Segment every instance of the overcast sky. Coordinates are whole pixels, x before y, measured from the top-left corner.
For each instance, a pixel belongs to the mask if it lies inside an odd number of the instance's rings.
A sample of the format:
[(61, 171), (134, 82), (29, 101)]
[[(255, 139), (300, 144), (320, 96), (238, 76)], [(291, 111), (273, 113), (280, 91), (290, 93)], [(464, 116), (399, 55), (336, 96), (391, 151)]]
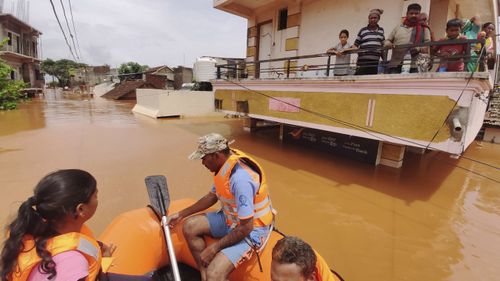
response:
[[(197, 57), (204, 55), (231, 57), (244, 57), (246, 52), (246, 20), (213, 8), (213, 0), (71, 0), (76, 28), (82, 54), (82, 61), (91, 65), (109, 64), (113, 67), (128, 61), (134, 61), (151, 66), (166, 65), (172, 66), (183, 65), (191, 67)], [(43, 58), (59, 59), (64, 58), (71, 59), (71, 55), (53, 13), (49, 0), (31, 0), (29, 24), (43, 33), (42, 38)], [(54, 0), (62, 25), (66, 28), (60, 0)], [(11, 3), (19, 0), (5, 0), (4, 11), (9, 12), (12, 7)], [(68, 0), (63, 0), (70, 23)]]

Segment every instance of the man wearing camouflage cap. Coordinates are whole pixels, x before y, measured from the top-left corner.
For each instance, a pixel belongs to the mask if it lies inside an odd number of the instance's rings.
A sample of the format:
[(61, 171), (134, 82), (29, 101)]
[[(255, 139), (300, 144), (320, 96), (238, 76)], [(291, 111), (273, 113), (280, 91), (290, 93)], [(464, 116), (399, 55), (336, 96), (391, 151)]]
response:
[[(260, 165), (254, 160), (240, 151), (229, 147), (228, 141), (221, 135), (216, 133), (212, 133), (199, 138), (198, 149), (189, 156), (190, 160), (201, 159), (204, 166), (214, 174), (214, 183), (210, 192), (188, 208), (170, 216), (168, 224), (172, 227), (183, 219), (187, 218), (183, 226), (183, 232), (192, 253), (198, 265), (203, 280), (227, 280), (227, 276), (237, 267), (262, 248), (270, 232), (274, 219), (274, 213), (269, 195), (264, 172)], [(220, 211), (197, 215), (190, 217), (188, 216), (205, 210), (214, 205), (219, 200), (222, 207)], [(203, 237), (205, 234), (221, 240), (207, 246)]]

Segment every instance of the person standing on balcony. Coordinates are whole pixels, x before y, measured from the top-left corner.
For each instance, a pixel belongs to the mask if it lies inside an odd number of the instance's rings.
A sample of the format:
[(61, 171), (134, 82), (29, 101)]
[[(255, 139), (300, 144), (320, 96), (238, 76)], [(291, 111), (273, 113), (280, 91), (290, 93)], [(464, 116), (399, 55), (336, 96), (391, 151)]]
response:
[(468, 39), (464, 35), (460, 35), (461, 29), (461, 20), (457, 19), (452, 19), (447, 22), (446, 31), (446, 38), (441, 39), (440, 42), (447, 41), (454, 41), (461, 40), (465, 42), (464, 44), (443, 45), (433, 47), (434, 51), (440, 60), (439, 72), (460, 72), (464, 71), (464, 56), (466, 55), (467, 47), (467, 43), (464, 41)]
[(427, 13), (420, 13), (418, 17), (418, 20), (421, 25), (425, 28), (429, 30), (431, 41), (434, 41), (435, 39), (434, 33), (430, 27), (428, 21), (428, 17)]
[(352, 47), (348, 42), (349, 34), (348, 30), (340, 30), (339, 39), (340, 42), (335, 46), (327, 50), (327, 53), (336, 55), (334, 70), (334, 76), (342, 76), (349, 75), (350, 68), (351, 54), (348, 52), (354, 49)]
[(385, 42), (385, 46), (388, 47), (393, 48), (391, 59), (389, 63), (389, 73), (402, 73), (402, 65), (406, 55), (410, 52), (411, 58), (411, 62), (410, 73), (417, 73), (418, 71), (416, 64), (417, 56), (422, 53), (427, 55), (428, 51), (428, 47), (397, 48), (398, 45), (415, 44), (421, 44), (426, 42), (430, 42), (431, 38), (430, 29), (421, 23), (419, 21), (419, 16), (421, 12), (421, 6), (416, 3), (408, 5), (406, 16), (403, 23), (395, 28), (393, 30)]
[(479, 16), (475, 16), (470, 19), (468, 19), (464, 21), (464, 25), (462, 29), (462, 34), (466, 36), (468, 40), (469, 39), (476, 39), (478, 36), (478, 34), (481, 30), (481, 23), (480, 18)]
[(356, 75), (368, 75), (377, 74), (379, 62), (383, 54), (382, 49), (385, 38), (384, 33), (384, 29), (378, 25), (383, 10), (379, 9), (372, 9), (369, 14), (369, 21), (368, 25), (360, 30), (354, 43), (355, 49), (359, 49), (358, 52), (357, 66)]

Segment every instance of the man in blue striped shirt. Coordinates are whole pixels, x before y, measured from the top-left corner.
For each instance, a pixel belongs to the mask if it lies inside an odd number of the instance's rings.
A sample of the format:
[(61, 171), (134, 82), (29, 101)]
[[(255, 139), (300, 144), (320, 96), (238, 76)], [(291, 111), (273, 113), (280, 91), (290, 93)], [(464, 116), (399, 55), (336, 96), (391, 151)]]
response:
[(382, 49), (385, 38), (384, 33), (384, 29), (378, 25), (383, 10), (379, 9), (372, 9), (369, 14), (369, 24), (360, 30), (354, 43), (354, 46), (359, 49), (358, 52), (357, 68), (356, 75), (369, 75), (378, 73), (379, 60), (384, 54)]

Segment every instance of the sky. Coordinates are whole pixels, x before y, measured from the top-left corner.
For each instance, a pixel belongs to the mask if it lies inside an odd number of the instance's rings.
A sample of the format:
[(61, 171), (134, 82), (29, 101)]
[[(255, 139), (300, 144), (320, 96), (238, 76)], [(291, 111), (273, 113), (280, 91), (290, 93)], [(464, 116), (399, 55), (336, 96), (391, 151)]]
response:
[[(133, 61), (150, 66), (168, 65), (174, 67), (180, 65), (191, 67), (198, 56), (244, 57), (246, 52), (246, 20), (242, 18), (213, 8), (213, 0), (71, 0), (78, 39), (81, 52), (81, 61), (90, 65), (99, 65), (108, 64), (115, 67), (124, 62)], [(49, 0), (30, 0), (29, 24), (42, 32), (42, 58), (60, 59), (62, 58), (71, 59), (71, 54), (56, 20)], [(52, 0), (55, 6), (70, 43), (72, 45), (66, 26), (60, 0)], [(13, 3), (19, 0), (4, 0), (4, 12), (10, 12)], [(65, 5), (70, 26), (72, 27), (68, 4), (68, 0), (61, 0)]]

